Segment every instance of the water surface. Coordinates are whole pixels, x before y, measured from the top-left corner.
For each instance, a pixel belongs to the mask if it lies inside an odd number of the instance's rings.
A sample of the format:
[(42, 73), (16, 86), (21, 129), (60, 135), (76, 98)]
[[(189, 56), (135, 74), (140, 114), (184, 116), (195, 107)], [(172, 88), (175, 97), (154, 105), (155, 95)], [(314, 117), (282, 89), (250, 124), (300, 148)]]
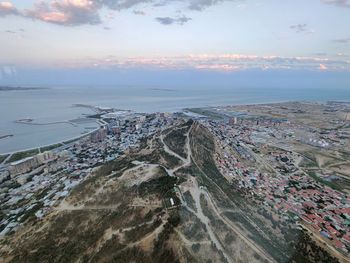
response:
[(243, 104), (266, 103), (288, 101), (310, 101), (345, 100), (350, 101), (350, 89), (319, 89), (315, 88), (305, 89), (265, 88), (267, 87), (253, 88), (207, 87), (158, 87), (111, 86), (107, 87), (56, 87), (40, 90), (30, 90), (0, 91), (0, 135), (13, 134), (14, 136), (0, 140), (0, 153), (12, 152), (60, 142), (78, 136), (87, 131), (87, 127), (97, 127), (96, 122), (85, 123), (74, 126), (66, 123), (40, 126), (15, 123), (16, 120), (28, 118), (40, 123), (67, 121), (78, 118), (86, 114), (91, 114), (90, 109), (73, 107), (74, 104), (85, 104), (134, 110), (140, 112), (173, 112), (188, 107), (198, 107), (237, 104)]

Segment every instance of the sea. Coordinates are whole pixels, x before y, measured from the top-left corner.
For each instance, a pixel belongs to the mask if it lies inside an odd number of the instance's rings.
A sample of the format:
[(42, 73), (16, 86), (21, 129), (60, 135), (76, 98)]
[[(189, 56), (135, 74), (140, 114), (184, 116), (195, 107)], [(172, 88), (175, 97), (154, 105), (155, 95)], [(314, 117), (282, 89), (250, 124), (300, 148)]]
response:
[[(209, 86), (203, 87), (184, 86), (171, 88), (147, 86), (103, 86), (99, 87), (52, 87), (41, 89), (0, 91), (0, 137), (7, 135), (14, 135), (0, 139), (0, 154), (10, 153), (53, 144), (78, 137), (99, 126), (94, 120), (73, 124), (66, 121), (78, 119), (92, 113), (92, 109), (73, 106), (77, 104), (83, 104), (104, 107), (110, 107), (138, 112), (173, 112), (180, 111), (185, 108), (245, 104), (268, 103), (292, 101), (301, 101), (324, 102), (331, 100), (342, 101), (350, 101), (350, 89), (322, 88), (284, 88), (252, 87), (238, 88)], [(31, 119), (35, 123), (41, 125), (34, 125), (15, 122), (24, 119)]]

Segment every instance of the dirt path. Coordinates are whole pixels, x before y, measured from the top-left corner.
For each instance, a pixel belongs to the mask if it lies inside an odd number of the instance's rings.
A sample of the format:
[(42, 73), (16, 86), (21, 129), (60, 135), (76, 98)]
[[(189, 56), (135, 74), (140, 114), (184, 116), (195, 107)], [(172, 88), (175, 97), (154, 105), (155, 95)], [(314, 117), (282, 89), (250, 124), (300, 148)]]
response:
[(193, 180), (193, 186), (190, 190), (192, 196), (195, 202), (196, 212), (192, 210), (191, 210), (197, 217), (206, 227), (209, 236), (211, 241), (214, 243), (218, 250), (220, 250), (225, 258), (229, 263), (233, 262), (230, 257), (226, 254), (225, 250), (218, 239), (217, 238), (210, 224), (210, 219), (206, 216), (204, 214), (200, 203), (200, 199), (201, 191), (199, 188), (197, 180)]
[(273, 258), (262, 249), (258, 246), (252, 241), (248, 238), (246, 236), (238, 227), (229, 221), (226, 217), (222, 215), (218, 208), (208, 193), (202, 189), (201, 190), (201, 191), (204, 195), (213, 208), (214, 211), (217, 217), (220, 219), (232, 230), (250, 247), (257, 253), (264, 256), (269, 262), (276, 262)]
[(167, 134), (166, 135), (162, 134), (160, 135), (160, 139), (163, 145), (164, 150), (169, 154), (174, 156), (175, 157), (179, 159), (180, 159), (184, 164), (187, 160), (176, 153), (170, 149), (164, 141), (164, 138)]
[[(192, 209), (184, 202), (184, 206), (191, 212), (206, 226), (210, 239), (215, 245), (218, 250), (222, 252), (223, 255), (228, 263), (233, 263), (232, 259), (226, 254), (225, 250), (218, 239), (214, 233), (213, 229), (211, 227), (209, 218), (204, 215), (200, 202), (200, 195), (201, 193), (196, 178), (193, 182), (193, 186), (190, 190), (191, 194), (195, 201), (196, 211)], [(186, 134), (186, 143), (185, 145), (187, 153), (187, 158), (183, 158), (171, 150), (164, 142), (164, 135), (161, 135), (161, 141), (164, 146), (164, 150), (169, 154), (174, 156), (182, 161), (182, 165), (177, 167), (172, 170), (173, 173), (179, 169), (183, 167), (190, 166), (191, 162), (192, 153), (190, 145), (190, 140), (189, 135), (192, 129), (192, 126)]]
[(139, 245), (144, 242), (151, 239), (152, 240), (162, 232), (164, 228), (165, 222), (162, 222), (162, 224), (158, 226), (155, 230), (143, 237), (141, 239), (129, 244), (124, 248), (121, 250), (119, 251), (122, 251), (128, 248), (130, 248)]
[(104, 206), (75, 206), (68, 203), (64, 200), (60, 203), (60, 205), (53, 210), (58, 211), (81, 211), (85, 210), (89, 211), (96, 210), (114, 210), (119, 209), (119, 203), (118, 205)]
[[(246, 236), (239, 228), (229, 221), (226, 217), (222, 216), (222, 211), (219, 209), (211, 198), (208, 192), (203, 189), (198, 188), (198, 183), (195, 178), (194, 188), (190, 189), (191, 194), (195, 200), (197, 211), (199, 211), (200, 206), (200, 211), (199, 215), (202, 211), (199, 201), (199, 208), (196, 199), (200, 198), (200, 194), (203, 193), (206, 198), (214, 209), (214, 211), (218, 218), (220, 219), (234, 232), (250, 247), (257, 253), (262, 256), (270, 262), (276, 262), (270, 255), (248, 238)], [(195, 160), (193, 160), (194, 164), (204, 176), (212, 182), (223, 194), (223, 195), (227, 196), (225, 192), (223, 192), (221, 188), (213, 181), (206, 174), (198, 165)], [(224, 249), (221, 245), (217, 246), (224, 254), (226, 258), (228, 256), (224, 253)], [(204, 214), (200, 215), (199, 219), (204, 223), (206, 223), (201, 220), (207, 218)], [(198, 214), (188, 207), (187, 207), (190, 211), (195, 213), (198, 218)], [(189, 144), (189, 155), (192, 155), (191, 149)], [(206, 217), (201, 219), (202, 216)], [(241, 212), (239, 208), (239, 212)], [(214, 238), (216, 238), (215, 236), (214, 234)]]
[(188, 132), (185, 134), (186, 138), (186, 142), (185, 146), (187, 151), (187, 158), (184, 158), (179, 155), (173, 151), (168, 147), (164, 141), (164, 137), (167, 135), (162, 134), (160, 135), (160, 139), (163, 145), (163, 148), (165, 152), (181, 160), (182, 164), (172, 169), (168, 169), (164, 167), (170, 176), (174, 176), (174, 173), (180, 169), (184, 167), (189, 166), (191, 163), (191, 153), (189, 141), (189, 135), (191, 128), (190, 128)]
[(190, 247), (195, 244), (204, 244), (209, 245), (212, 243), (209, 241), (191, 241), (187, 239), (183, 233), (176, 229), (175, 230), (175, 231), (179, 236), (184, 243), (185, 244), (189, 247)]

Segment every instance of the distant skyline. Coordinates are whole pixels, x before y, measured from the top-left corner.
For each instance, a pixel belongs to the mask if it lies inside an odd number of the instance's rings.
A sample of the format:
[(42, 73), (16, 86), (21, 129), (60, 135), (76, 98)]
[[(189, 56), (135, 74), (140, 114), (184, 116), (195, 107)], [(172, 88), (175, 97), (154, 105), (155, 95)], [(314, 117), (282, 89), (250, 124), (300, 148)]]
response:
[(48, 70), (52, 72), (93, 70), (97, 72), (112, 71), (132, 73), (141, 70), (164, 71), (178, 71), (223, 72), (233, 74), (239, 71), (285, 71), (326, 72), (344, 74), (350, 74), (350, 0), (289, 0), (285, 1), (269, 0), (260, 1), (246, 0), (233, 1), (227, 0), (46, 0), (20, 0), (0, 1), (0, 84), (15, 83), (19, 79), (25, 80), (21, 73), (32, 79), (37, 74)]

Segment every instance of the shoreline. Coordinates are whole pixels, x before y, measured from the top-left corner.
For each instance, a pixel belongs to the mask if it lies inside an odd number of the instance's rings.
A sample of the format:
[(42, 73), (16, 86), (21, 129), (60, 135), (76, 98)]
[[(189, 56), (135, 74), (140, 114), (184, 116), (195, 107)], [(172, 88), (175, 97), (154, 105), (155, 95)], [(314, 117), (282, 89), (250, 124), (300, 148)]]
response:
[[(248, 103), (235, 103), (227, 104), (227, 103), (211, 105), (203, 105), (200, 107), (191, 106), (175, 110), (167, 111), (153, 111), (149, 112), (147, 111), (141, 112), (136, 111), (139, 113), (145, 113), (168, 112), (173, 112), (171, 113), (180, 112), (192, 112), (191, 109), (203, 109), (211, 107), (215, 108), (216, 107), (223, 107), (238, 106), (261, 105), (271, 105), (285, 103), (293, 103), (300, 102), (318, 104), (337, 103), (346, 104), (350, 103), (350, 101), (338, 100), (340, 101), (334, 100), (319, 101), (301, 100), (283, 100), (279, 101), (270, 102)], [(12, 155), (20, 152), (24, 152), (37, 149), (48, 147), (57, 144), (63, 144), (68, 141), (77, 140), (89, 135), (99, 129), (99, 127), (90, 131), (85, 134), (73, 137), (63, 141), (58, 141), (48, 144), (44, 145), (40, 145), (36, 147), (29, 148), (13, 151), (8, 152), (0, 153), (0, 156), (11, 154)], [(97, 124), (100, 119), (96, 119)], [(91, 107), (93, 106), (87, 105), (83, 105)], [(80, 107), (82, 105), (76, 104)], [(132, 111), (131, 109), (126, 111)]]
[(59, 146), (53, 149), (51, 150), (53, 150), (66, 145), (65, 143), (67, 143), (75, 141), (87, 136), (95, 132), (100, 128), (98, 127), (84, 134), (70, 138), (67, 139), (63, 141), (54, 142), (49, 144), (44, 145), (40, 145), (37, 147), (28, 148), (10, 152), (0, 153), (0, 156), (11, 155), (22, 152), (25, 152), (38, 149), (52, 146), (58, 144), (62, 144), (62, 146)]
[(3, 139), (10, 138), (8, 137), (12, 137), (15, 135), (11, 134), (7, 134), (7, 135), (0, 136), (0, 140)]
[(58, 121), (54, 122), (40, 123), (34, 122), (34, 120), (30, 119), (31, 120), (24, 119), (20, 119), (22, 120), (15, 120), (14, 122), (18, 124), (30, 125), (39, 126), (51, 125), (62, 124), (69, 124), (75, 126), (77, 125), (72, 122), (73, 121)]
[[(16, 154), (22, 152), (27, 152), (29, 151), (38, 149), (40, 153), (40, 148), (44, 148), (52, 146), (57, 144), (61, 144), (63, 145), (58, 147), (62, 147), (63, 146), (65, 142), (75, 141), (89, 135), (94, 132), (98, 130), (100, 126), (100, 122), (99, 124), (100, 119), (95, 119), (96, 120), (94, 122), (98, 125), (96, 128), (90, 129), (93, 127), (84, 127), (84, 129), (88, 131), (87, 132), (64, 140), (55, 141), (51, 143), (43, 145), (39, 145), (35, 147), (26, 148), (18, 150), (5, 152), (4, 153), (0, 152), (0, 156), (11, 155)], [(34, 119), (28, 118), (24, 118), (26, 119), (15, 120), (14, 123), (22, 124), (24, 125), (43, 126), (61, 124), (67, 124), (72, 125), (76, 127), (78, 125), (72, 121), (77, 120), (81, 119), (80, 118), (72, 119), (74, 120), (62, 121), (54, 122), (41, 124), (39, 123), (33, 123)], [(87, 117), (92, 115), (91, 114), (87, 114), (87, 116), (81, 118), (90, 121), (95, 120), (92, 118), (88, 119), (90, 118)], [(11, 136), (6, 136), (6, 138), (13, 137), (15, 136), (13, 135)], [(91, 113), (95, 113), (94, 112), (90, 107)], [(6, 139), (4, 138), (0, 138), (1, 139)]]

